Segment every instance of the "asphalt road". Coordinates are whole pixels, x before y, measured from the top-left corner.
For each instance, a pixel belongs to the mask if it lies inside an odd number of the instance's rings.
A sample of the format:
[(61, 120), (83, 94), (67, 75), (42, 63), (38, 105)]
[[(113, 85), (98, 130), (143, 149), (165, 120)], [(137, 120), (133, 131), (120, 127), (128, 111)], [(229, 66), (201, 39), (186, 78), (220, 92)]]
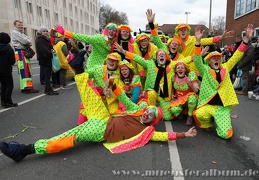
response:
[[(258, 171), (259, 153), (258, 131), (259, 127), (259, 101), (251, 100), (243, 96), (238, 96), (240, 105), (233, 108), (232, 114), (238, 115), (238, 118), (232, 120), (234, 131), (234, 135), (232, 139), (228, 140), (223, 140), (216, 136), (215, 128), (210, 133), (197, 128), (198, 136), (194, 138), (183, 139), (172, 142), (150, 142), (145, 146), (141, 148), (120, 154), (112, 154), (100, 143), (95, 143), (89, 142), (76, 144), (75, 147), (56, 154), (36, 155), (30, 155), (20, 162), (18, 164), (0, 153), (0, 179), (6, 179), (10, 180), (25, 179), (29, 180), (42, 179), (56, 180), (67, 179), (159, 179), (224, 179), (259, 179)], [(14, 74), (15, 87), (13, 94), (13, 101), (19, 103), (19, 107), (7, 109), (0, 109), (0, 141), (15, 141), (26, 144), (33, 143), (39, 139), (46, 139), (57, 135), (76, 126), (80, 99), (76, 86), (73, 81), (68, 81), (74, 88), (70, 90), (57, 90), (61, 93), (57, 96), (47, 96), (43, 94), (44, 90), (44, 86), (40, 85), (39, 78), (39, 68), (36, 63), (32, 65), (34, 74), (33, 79), (35, 89), (39, 89), (41, 93), (33, 94), (22, 94), (19, 89), (19, 82), (16, 70), (12, 73)], [(155, 128), (159, 131), (163, 131), (173, 129), (175, 131), (186, 131), (189, 127), (185, 126), (185, 120), (176, 120), (169, 122), (162, 122)]]

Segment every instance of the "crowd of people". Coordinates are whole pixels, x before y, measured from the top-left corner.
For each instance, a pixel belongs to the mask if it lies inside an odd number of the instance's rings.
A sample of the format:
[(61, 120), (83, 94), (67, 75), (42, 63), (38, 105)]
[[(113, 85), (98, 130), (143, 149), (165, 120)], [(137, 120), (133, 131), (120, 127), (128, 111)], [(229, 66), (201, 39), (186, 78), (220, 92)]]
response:
[[(232, 107), (238, 104), (238, 100), (232, 84), (231, 71), (236, 67), (242, 69), (242, 77), (244, 82), (243, 89), (239, 94), (257, 95), (259, 89), (249, 92), (249, 83), (246, 79), (249, 74), (249, 69), (243, 68), (245, 61), (254, 62), (246, 57), (250, 55), (251, 40), (254, 30), (252, 24), (248, 24), (245, 30), (246, 34), (232, 53), (220, 52), (210, 46), (234, 35), (234, 31), (226, 31), (221, 35), (213, 37), (203, 38), (203, 32), (200, 26), (195, 27), (195, 36), (190, 35), (190, 26), (186, 24), (179, 24), (175, 29), (175, 36), (166, 41), (159, 36), (157, 27), (154, 22), (155, 14), (148, 8), (146, 16), (154, 43), (150, 42), (150, 35), (142, 33), (133, 38), (131, 34), (132, 30), (129, 25), (117, 25), (113, 23), (108, 23), (101, 34), (87, 35), (69, 31), (58, 25), (51, 32), (52, 41), (48, 36), (48, 29), (42, 25), (39, 29), (36, 44), (37, 55), (45, 76), (45, 94), (50, 95), (59, 95), (52, 88), (50, 81), (51, 73), (51, 62), (53, 50), (57, 53), (60, 61), (59, 84), (64, 89), (70, 89), (65, 80), (65, 74), (68, 69), (73, 69), (76, 75), (74, 77), (81, 100), (79, 111), (78, 126), (62, 134), (49, 139), (43, 139), (29, 145), (14, 143), (0, 142), (0, 150), (7, 156), (18, 162), (28, 155), (35, 154), (56, 153), (71, 147), (77, 142), (89, 141), (98, 142), (104, 142), (104, 146), (113, 153), (119, 153), (143, 146), (149, 141), (163, 141), (174, 140), (186, 137), (195, 137), (197, 133), (194, 125), (207, 131), (211, 130), (214, 126), (218, 136), (223, 139), (230, 139), (233, 135), (233, 131), (230, 114)], [(21, 32), (22, 22), (17, 21), (16, 34), (20, 33), (19, 38), (12, 40), (15, 50), (15, 58), (18, 64), (22, 92), (31, 93), (37, 92), (33, 87), (30, 71), (29, 59), (24, 56), (25, 47), (21, 45), (30, 45), (31, 41)], [(182, 119), (186, 117), (185, 125), (192, 126), (187, 132), (157, 132), (154, 126), (162, 120), (171, 121), (175, 118)], [(15, 63), (13, 50), (9, 45), (10, 39), (3, 39), (1, 34), (0, 39), (0, 53), (1, 59), (1, 46), (5, 46), (9, 53), (13, 54), (12, 59), (6, 57), (9, 68)], [(91, 53), (87, 54), (85, 50), (76, 47), (75, 42), (91, 44)], [(12, 102), (5, 92), (2, 97), (2, 106)], [(70, 39), (70, 46), (64, 42), (65, 38)], [(7, 86), (1, 76), (2, 85)], [(85, 53), (89, 56), (85, 63)], [(24, 36), (24, 41), (21, 41), (21, 36)], [(11, 67), (8, 73), (9, 77), (11, 73)], [(2, 88), (2, 95), (6, 88)], [(16, 107), (14, 102), (11, 107)]]

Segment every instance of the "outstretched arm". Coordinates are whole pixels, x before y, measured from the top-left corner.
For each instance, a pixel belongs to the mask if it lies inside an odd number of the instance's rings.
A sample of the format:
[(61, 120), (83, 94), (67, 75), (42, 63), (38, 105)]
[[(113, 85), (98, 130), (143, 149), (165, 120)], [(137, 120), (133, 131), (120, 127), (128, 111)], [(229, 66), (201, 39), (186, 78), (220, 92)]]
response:
[(162, 141), (175, 140), (188, 137), (195, 137), (197, 134), (197, 129), (196, 131), (195, 127), (190, 128), (187, 132), (157, 132), (156, 130), (150, 140), (153, 141)]

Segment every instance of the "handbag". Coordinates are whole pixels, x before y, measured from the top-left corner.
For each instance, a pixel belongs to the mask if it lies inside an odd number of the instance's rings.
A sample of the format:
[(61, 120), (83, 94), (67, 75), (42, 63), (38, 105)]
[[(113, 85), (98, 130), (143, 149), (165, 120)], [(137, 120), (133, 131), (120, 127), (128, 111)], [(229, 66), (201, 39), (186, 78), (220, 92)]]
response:
[(233, 84), (234, 89), (238, 89), (242, 88), (243, 84), (242, 77), (241, 79), (242, 71), (243, 70), (238, 69), (237, 72), (237, 76)]
[(55, 51), (54, 53), (53, 51), (52, 56), (52, 69), (54, 73), (55, 73), (60, 70), (61, 66), (60, 68), (60, 62), (58, 58), (58, 56)]
[(75, 73), (71, 68), (70, 66), (69, 68), (66, 72), (66, 79), (73, 79), (75, 75)]
[(33, 57), (35, 54), (34, 50), (29, 46), (27, 46), (26, 45), (25, 50), (24, 56), (29, 59)]

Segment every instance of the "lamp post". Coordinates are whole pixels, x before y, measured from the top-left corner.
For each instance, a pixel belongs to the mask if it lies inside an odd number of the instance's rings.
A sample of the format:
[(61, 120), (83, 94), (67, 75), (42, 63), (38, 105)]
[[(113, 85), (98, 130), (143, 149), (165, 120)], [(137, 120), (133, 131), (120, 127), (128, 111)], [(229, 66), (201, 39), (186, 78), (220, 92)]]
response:
[(186, 16), (186, 24), (188, 24), (188, 14), (190, 14), (190, 12), (185, 12)]
[(211, 22), (211, 18), (212, 4), (212, 0), (210, 0), (210, 5), (209, 18), (209, 31), (212, 31)]

